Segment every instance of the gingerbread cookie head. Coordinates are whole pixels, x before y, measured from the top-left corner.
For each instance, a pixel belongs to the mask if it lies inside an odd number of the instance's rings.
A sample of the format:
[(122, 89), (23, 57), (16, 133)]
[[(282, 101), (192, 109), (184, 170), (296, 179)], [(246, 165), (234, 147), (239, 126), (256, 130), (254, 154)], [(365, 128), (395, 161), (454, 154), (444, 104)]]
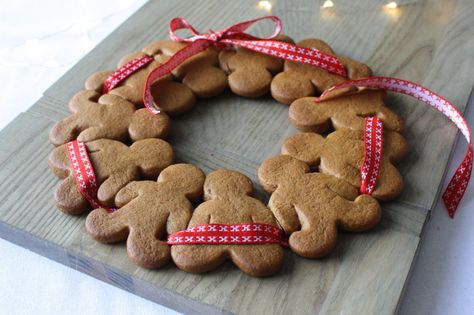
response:
[[(271, 84), (271, 92), (273, 97), (280, 102), (286, 104), (290, 104), (295, 100), (304, 97), (317, 95), (333, 85), (341, 82), (347, 79), (320, 68), (292, 61), (285, 61), (284, 71), (275, 76)], [(346, 68), (349, 79), (355, 79), (370, 76), (372, 73), (369, 67), (352, 59), (343, 57), (338, 57), (341, 62)], [(298, 46), (317, 49), (326, 54), (335, 55), (334, 51), (330, 47), (330, 46), (321, 40), (317, 39), (306, 39), (297, 43)]]
[[(170, 115), (176, 115), (181, 114), (191, 109), (195, 103), (195, 97), (192, 91), (184, 84), (175, 81), (172, 75), (168, 75), (155, 81), (151, 87), (151, 92), (156, 102), (163, 111)], [(132, 103), (137, 107), (143, 107), (143, 93), (146, 79), (150, 72), (161, 64), (162, 54), (168, 56), (172, 54), (172, 42), (161, 41), (155, 44), (155, 50), (156, 54), (149, 54), (154, 56), (155, 60), (132, 74), (116, 87), (109, 92), (109, 94), (116, 95)], [(103, 84), (112, 71), (101, 71), (95, 73), (89, 77), (85, 84), (86, 89), (102, 92)], [(118, 68), (135, 59), (146, 55), (144, 52), (136, 52), (128, 55), (121, 59), (118, 64)]]
[(370, 116), (377, 116), (384, 124), (384, 129), (398, 132), (402, 132), (405, 127), (401, 118), (384, 104), (384, 100), (385, 92), (381, 90), (363, 90), (362, 92), (346, 94), (319, 102), (315, 102), (315, 97), (307, 97), (299, 99), (292, 103), (289, 110), (289, 120), (295, 127), (303, 131), (322, 133), (332, 128), (336, 129), (345, 128), (355, 130), (364, 130), (364, 118)]
[(338, 228), (347, 231), (362, 231), (372, 228), (381, 220), (381, 208), (375, 199), (367, 195), (358, 195), (357, 189), (348, 183), (333, 176), (321, 173), (311, 172), (309, 167), (306, 163), (288, 155), (282, 155), (265, 160), (259, 169), (258, 174), (261, 184), (268, 192), (272, 193), (269, 203), (269, 207), (280, 225), (289, 236), (289, 244), (291, 249), (299, 255), (310, 258), (318, 258), (326, 255), (335, 247)]
[[(270, 85), (274, 75), (280, 72), (283, 68), (284, 60), (237, 46), (232, 49), (222, 50), (219, 55), (220, 67), (229, 74), (228, 80), (230, 88), (235, 94), (247, 97), (258, 97), (270, 92)], [(279, 35), (275, 40), (293, 43), (293, 40), (287, 36)]]
[(168, 167), (162, 171), (157, 181), (139, 181), (131, 182), (118, 193), (114, 201), (121, 208), (110, 214), (104, 209), (96, 209), (89, 214), (86, 220), (86, 228), (89, 234), (96, 240), (103, 243), (112, 243), (127, 240), (127, 253), (134, 263), (145, 268), (159, 268), (170, 260), (170, 247), (166, 242), (166, 235), (185, 229), (191, 217), (193, 207), (191, 202), (197, 201), (202, 195), (202, 188), (205, 176), (203, 172), (195, 166), (188, 164), (176, 164)]
[(103, 138), (117, 140), (130, 140), (135, 141), (148, 138), (163, 138), (168, 134), (171, 124), (169, 117), (164, 112), (153, 116), (145, 109), (136, 110), (133, 104), (117, 96), (108, 94), (101, 96), (96, 91), (81, 91), (72, 98), (69, 104), (72, 114), (54, 125), (49, 134), (50, 141), (55, 145), (60, 145), (76, 139), (82, 142), (86, 142)]
[[(163, 169), (174, 162), (174, 153), (171, 146), (165, 141), (153, 138), (137, 141), (129, 147), (118, 141), (103, 139), (92, 141), (85, 144), (94, 170), (99, 188), (97, 198), (105, 206), (113, 207), (115, 196), (119, 190), (131, 181), (142, 179), (155, 179)], [(68, 214), (80, 214), (90, 209), (88, 202), (81, 194), (77, 186), (74, 176), (66, 144), (54, 149), (49, 158), (49, 164), (53, 172), (59, 177), (65, 179), (57, 186), (54, 197), (57, 207)]]
[[(207, 176), (204, 186), (205, 200), (194, 212), (188, 227), (191, 228), (203, 224), (217, 224), (264, 223), (273, 225), (277, 224), (270, 210), (258, 200), (250, 196), (254, 190), (251, 180), (238, 172), (226, 170), (217, 170)], [(265, 276), (270, 275), (278, 271), (282, 264), (284, 256), (282, 247), (277, 244), (217, 245), (198, 244), (194, 245), (172, 245), (172, 256), (175, 263), (180, 269), (190, 272), (205, 272), (215, 269), (227, 259), (231, 260), (244, 272), (253, 276)]]
[[(325, 138), (318, 134), (312, 133), (304, 133), (293, 135), (285, 141), (282, 147), (282, 153), (290, 155), (306, 163), (312, 168), (319, 167), (319, 171), (346, 181), (356, 188), (360, 187), (362, 181), (360, 171), (364, 161), (364, 132), (358, 130), (340, 129), (330, 134)], [(406, 155), (407, 149), (407, 144), (405, 140), (399, 133), (386, 131), (384, 137), (383, 157), (381, 166), (379, 179), (372, 196), (380, 201), (387, 201), (396, 198), (401, 192), (403, 188), (403, 181), (402, 177), (394, 165), (398, 163)]]
[[(172, 71), (173, 75), (179, 79), (185, 85), (189, 88), (199, 97), (211, 97), (220, 94), (228, 87), (227, 76), (219, 67), (218, 50), (213, 47), (211, 47), (189, 58)], [(186, 46), (186, 44), (180, 43), (175, 43), (166, 47), (167, 53), (157, 55), (157, 59), (163, 63), (167, 61), (170, 55), (175, 53), (180, 49)], [(164, 50), (162, 42), (155, 42), (146, 46), (143, 51), (148, 54), (155, 54)]]

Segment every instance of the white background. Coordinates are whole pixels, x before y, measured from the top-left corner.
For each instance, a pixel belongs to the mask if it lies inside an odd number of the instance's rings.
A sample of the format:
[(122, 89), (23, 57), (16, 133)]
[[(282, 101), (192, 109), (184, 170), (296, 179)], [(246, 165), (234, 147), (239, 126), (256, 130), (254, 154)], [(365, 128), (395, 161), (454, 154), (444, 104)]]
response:
[[(145, 2), (144, 0), (68, 1), (45, 0), (41, 1), (0, 1), (0, 129), (41, 97), (43, 91), (47, 88), (99, 42)], [(9, 314), (175, 314), (175, 312), (104, 283), (0, 239), (0, 313)], [(474, 235), (471, 231), (474, 224), (474, 186), (472, 182), (454, 220), (449, 219), (442, 204), (438, 202), (425, 233), (419, 256), (400, 308), (400, 314), (474, 314)], [(460, 138), (451, 165), (448, 177), (454, 172), (455, 167), (463, 157), (466, 147), (464, 139)], [(467, 114), (470, 125), (474, 127), (474, 115), (472, 110)]]

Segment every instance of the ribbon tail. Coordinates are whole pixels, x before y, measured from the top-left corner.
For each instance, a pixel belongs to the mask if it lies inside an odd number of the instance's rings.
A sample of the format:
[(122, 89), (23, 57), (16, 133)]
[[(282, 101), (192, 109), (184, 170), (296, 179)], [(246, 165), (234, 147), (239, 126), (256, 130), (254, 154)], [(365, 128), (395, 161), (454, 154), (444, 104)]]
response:
[(330, 98), (339, 96), (338, 91), (347, 88), (359, 88), (382, 89), (411, 96), (416, 98), (439, 111), (454, 123), (464, 136), (468, 143), (468, 148), (465, 157), (457, 169), (442, 197), (448, 211), (449, 216), (453, 218), (456, 212), (458, 206), (466, 190), (471, 176), (473, 161), (473, 150), (470, 129), (467, 122), (455, 106), (446, 99), (426, 88), (416, 83), (400, 79), (388, 77), (371, 77), (355, 80), (345, 81), (330, 88), (323, 92), (320, 97), (315, 98), (316, 103)]

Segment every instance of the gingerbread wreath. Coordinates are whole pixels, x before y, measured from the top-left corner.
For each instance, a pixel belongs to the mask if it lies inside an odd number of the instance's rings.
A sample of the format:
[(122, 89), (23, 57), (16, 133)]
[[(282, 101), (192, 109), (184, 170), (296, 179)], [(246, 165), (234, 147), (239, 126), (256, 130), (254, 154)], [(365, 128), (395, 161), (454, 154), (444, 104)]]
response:
[[(470, 179), (472, 164), (472, 150), (469, 127), (454, 106), (438, 95), (415, 83), (393, 78), (373, 77), (369, 67), (350, 58), (337, 56), (328, 44), (319, 39), (307, 39), (294, 43), (290, 37), (280, 35), (281, 21), (272, 16), (237, 24), (221, 31), (201, 35), (183, 18), (173, 19), (170, 24), (170, 41), (155, 42), (121, 59), (116, 70), (93, 73), (85, 84), (85, 89), (73, 97), (69, 104), (71, 114), (51, 128), (50, 140), (56, 147), (50, 155), (49, 164), (54, 173), (62, 179), (54, 194), (57, 207), (66, 213), (75, 215), (90, 211), (86, 220), (86, 231), (96, 240), (103, 243), (126, 241), (127, 251), (133, 262), (144, 268), (159, 268), (171, 259), (178, 268), (190, 272), (205, 272), (216, 268), (226, 260), (230, 260), (245, 273), (254, 276), (268, 276), (278, 271), (284, 260), (284, 246), (303, 257), (318, 258), (328, 255), (336, 244), (338, 231), (360, 232), (373, 228), (381, 219), (380, 202), (395, 199), (403, 190), (403, 179), (396, 166), (407, 154), (407, 144), (402, 135), (404, 124), (400, 117), (383, 103), (386, 90), (414, 96), (442, 112), (456, 124), (469, 142), (468, 152), (443, 197), (452, 216)], [(245, 176), (232, 170), (217, 170), (206, 175), (196, 166), (189, 164), (175, 164), (172, 146), (164, 140), (171, 126), (170, 116), (183, 114), (195, 105), (196, 99), (215, 96), (228, 88), (243, 97), (256, 97), (269, 93), (278, 101), (289, 106), (289, 121), (301, 131), (282, 142), (281, 154), (264, 160), (257, 172), (260, 183), (271, 196), (267, 206), (252, 196), (253, 182)], [(248, 27), (261, 19), (271, 19), (276, 25), (275, 33), (267, 38), (258, 38), (244, 32)], [(194, 34), (189, 38), (180, 38), (174, 32), (184, 27)]]

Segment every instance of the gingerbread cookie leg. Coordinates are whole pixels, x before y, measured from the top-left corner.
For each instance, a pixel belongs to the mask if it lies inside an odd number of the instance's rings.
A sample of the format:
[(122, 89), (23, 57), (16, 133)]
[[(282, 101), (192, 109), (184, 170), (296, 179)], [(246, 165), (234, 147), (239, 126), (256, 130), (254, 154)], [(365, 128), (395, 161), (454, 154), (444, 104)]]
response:
[(261, 277), (272, 275), (280, 269), (284, 258), (284, 252), (279, 244), (261, 244), (252, 246), (246, 245), (233, 245), (230, 249), (230, 257), (236, 266), (244, 272), (252, 276)]
[[(131, 229), (127, 239), (127, 253), (131, 260), (137, 265), (144, 268), (153, 269), (161, 267), (169, 261), (170, 253), (170, 246), (164, 241), (159, 240), (154, 237), (157, 231), (154, 229), (145, 229), (141, 227)], [(166, 220), (164, 217), (163, 221), (158, 224), (166, 224)]]
[(359, 195), (354, 201), (351, 205), (341, 206), (338, 210), (338, 223), (341, 228), (347, 231), (357, 232), (366, 230), (371, 228), (378, 224), (381, 218), (381, 213), (379, 205), (374, 202), (374, 199), (367, 195)]
[[(226, 251), (227, 245), (214, 245), (210, 246), (196, 245), (173, 245), (171, 253), (174, 262), (179, 268), (185, 271), (195, 273), (201, 273), (210, 271), (218, 267), (227, 259), (227, 255)], [(211, 222), (211, 218), (209, 206), (204, 203), (195, 210), (188, 226), (196, 226), (204, 224), (208, 224)]]
[[(297, 207), (298, 216), (300, 217), (302, 222), (301, 229), (291, 234), (289, 238), (289, 243), (291, 250), (301, 256), (311, 258), (318, 258), (326, 256), (333, 249), (336, 244), (337, 238), (337, 226), (331, 219), (324, 215), (321, 215), (321, 212), (331, 211), (326, 207), (322, 205), (316, 209), (302, 206)], [(309, 217), (307, 214), (313, 212), (316, 214)]]
[(122, 241), (126, 238), (129, 232), (127, 226), (122, 219), (122, 215), (119, 211), (112, 213), (110, 213), (106, 210), (102, 208), (99, 208), (90, 213), (87, 217), (85, 225), (87, 230), (92, 237), (96, 240), (102, 243), (114, 243)]

